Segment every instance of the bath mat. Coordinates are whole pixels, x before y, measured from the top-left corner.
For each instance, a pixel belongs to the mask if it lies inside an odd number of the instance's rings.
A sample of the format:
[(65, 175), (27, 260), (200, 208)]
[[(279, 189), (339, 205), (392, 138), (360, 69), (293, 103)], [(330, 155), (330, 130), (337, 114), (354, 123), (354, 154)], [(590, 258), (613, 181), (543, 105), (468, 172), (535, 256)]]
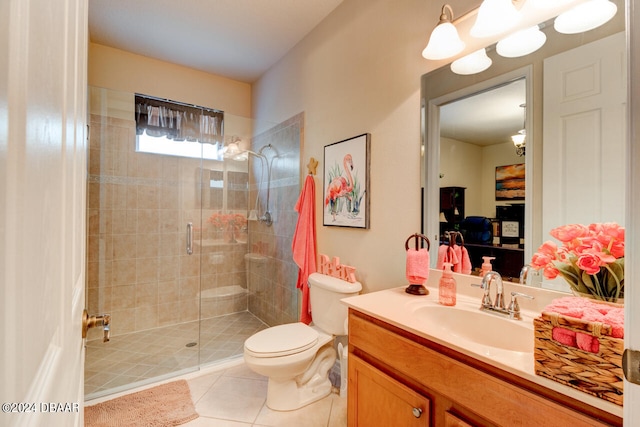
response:
[(198, 418), (186, 380), (179, 380), (127, 395), (94, 405), (85, 407), (85, 427), (144, 426), (154, 427), (167, 426), (177, 426)]

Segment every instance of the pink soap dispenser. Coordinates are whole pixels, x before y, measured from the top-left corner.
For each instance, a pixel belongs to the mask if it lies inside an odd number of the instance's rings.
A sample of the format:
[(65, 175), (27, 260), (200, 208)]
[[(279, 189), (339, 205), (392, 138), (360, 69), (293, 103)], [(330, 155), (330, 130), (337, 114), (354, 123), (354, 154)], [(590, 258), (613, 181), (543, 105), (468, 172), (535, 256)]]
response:
[(441, 278), (439, 282), (439, 303), (446, 306), (456, 306), (456, 282), (452, 274), (452, 269), (453, 264), (446, 262), (442, 265), (444, 266)]
[(495, 257), (485, 256), (483, 256), (483, 263), (481, 267), (480, 279), (483, 279), (485, 275), (491, 271), (492, 271), (493, 267), (492, 266), (491, 261), (495, 259)]

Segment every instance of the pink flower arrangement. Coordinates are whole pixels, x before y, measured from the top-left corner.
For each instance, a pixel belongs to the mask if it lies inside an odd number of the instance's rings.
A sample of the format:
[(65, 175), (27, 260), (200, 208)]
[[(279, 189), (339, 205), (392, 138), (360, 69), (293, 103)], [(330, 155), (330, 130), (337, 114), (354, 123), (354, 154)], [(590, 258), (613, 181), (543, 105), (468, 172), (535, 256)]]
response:
[(244, 227), (247, 223), (247, 219), (244, 215), (240, 214), (233, 214), (213, 213), (206, 221), (212, 224), (217, 228), (229, 230), (231, 229), (237, 231)]
[(542, 269), (545, 277), (549, 279), (554, 279), (559, 275), (565, 279), (574, 291), (581, 294), (589, 294), (596, 299), (615, 302), (624, 296), (624, 228), (615, 223), (595, 223), (587, 225), (573, 224), (559, 227), (550, 231), (551, 236), (561, 242), (561, 247), (552, 241), (545, 241), (532, 257), (531, 265), (538, 270)]

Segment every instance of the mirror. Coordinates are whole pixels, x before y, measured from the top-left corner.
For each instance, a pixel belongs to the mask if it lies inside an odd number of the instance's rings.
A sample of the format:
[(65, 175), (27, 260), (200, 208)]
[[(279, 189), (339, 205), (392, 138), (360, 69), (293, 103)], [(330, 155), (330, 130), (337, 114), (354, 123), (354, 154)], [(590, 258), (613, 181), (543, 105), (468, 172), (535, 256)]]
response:
[[(422, 76), (421, 83), (423, 218), (422, 231), (437, 243), (446, 229), (459, 229), (464, 218), (474, 216), (487, 218), (491, 223), (491, 241), (482, 248), (475, 248), (473, 267), (479, 269), (478, 252), (497, 257), (493, 267), (505, 276), (517, 280), (517, 274), (543, 242), (550, 239), (549, 230), (563, 224), (613, 221), (624, 224), (624, 128), (624, 110), (626, 101), (624, 1), (616, 1), (618, 12), (613, 19), (601, 27), (583, 34), (567, 35), (554, 32), (552, 20), (542, 24), (548, 40), (540, 50), (522, 58), (503, 58), (497, 55), (493, 46), (486, 49), (494, 64), (479, 75), (455, 75), (447, 65)], [(588, 90), (578, 84), (597, 74), (600, 79), (590, 90), (594, 92), (611, 92), (604, 85), (618, 84), (624, 99), (615, 100), (613, 109), (600, 115), (607, 116), (607, 122), (597, 121), (586, 108), (563, 112), (562, 105), (587, 103), (579, 98)], [(497, 200), (496, 188), (502, 171), (496, 167), (524, 164), (524, 199)], [(526, 135), (525, 155), (518, 156), (509, 136), (524, 128)], [(455, 206), (460, 216), (449, 218), (449, 193), (459, 197), (463, 193), (463, 207)], [(584, 52), (601, 52), (613, 50), (612, 56), (587, 61), (578, 56)], [(543, 287), (569, 291), (565, 284), (544, 282)], [(480, 121), (481, 128), (471, 128), (478, 113), (486, 113)], [(432, 268), (437, 263), (437, 245), (432, 245)], [(616, 48), (602, 47), (605, 40), (612, 42)], [(477, 139), (486, 132), (492, 132), (486, 141)], [(553, 95), (559, 93), (576, 99), (561, 99)], [(525, 98), (524, 103), (514, 97), (514, 91)], [(596, 69), (583, 65), (598, 63)], [(500, 106), (503, 98), (510, 106)], [(487, 113), (497, 107), (500, 113)], [(445, 223), (440, 221), (443, 210)], [(533, 284), (540, 285), (538, 276)]]

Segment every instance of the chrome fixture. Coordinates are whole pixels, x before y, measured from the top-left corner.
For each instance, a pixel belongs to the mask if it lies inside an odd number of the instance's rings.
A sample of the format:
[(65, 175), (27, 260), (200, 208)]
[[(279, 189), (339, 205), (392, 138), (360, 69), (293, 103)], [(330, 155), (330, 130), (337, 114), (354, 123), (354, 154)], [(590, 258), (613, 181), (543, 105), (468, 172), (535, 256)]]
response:
[[(270, 194), (271, 172), (272, 168), (273, 160), (278, 157), (278, 154), (274, 147), (270, 144), (267, 144), (258, 151), (257, 155), (264, 159), (267, 166), (267, 187), (266, 208), (265, 212), (260, 218), (259, 216), (259, 221), (264, 223), (268, 226), (271, 226), (273, 222), (272, 215), (269, 209), (270, 199)], [(276, 154), (272, 157), (270, 163), (267, 159), (263, 152), (267, 148), (273, 150)]]
[(534, 299), (534, 297), (530, 295), (518, 292), (511, 292), (511, 301), (508, 307), (507, 311), (509, 315), (510, 319), (518, 320), (522, 319), (520, 312), (520, 308), (516, 297), (521, 297), (529, 299)]
[[(498, 272), (490, 271), (483, 277), (480, 285), (476, 284), (472, 284), (472, 286), (479, 287), (484, 290), (484, 294), (481, 305), (481, 309), (500, 311), (506, 312), (504, 301), (502, 276)], [(493, 304), (490, 294), (490, 290), (491, 282), (495, 280), (497, 288), (496, 291), (496, 302)]]
[[(482, 300), (480, 309), (493, 313), (509, 316), (510, 319), (517, 320), (521, 320), (520, 308), (516, 297), (522, 297), (530, 299), (534, 299), (534, 297), (520, 292), (511, 292), (511, 300), (508, 308), (505, 308), (504, 297), (504, 291), (502, 277), (498, 272), (490, 271), (482, 278), (482, 284), (471, 284), (475, 287), (479, 287), (484, 290), (484, 294)], [(493, 304), (490, 294), (491, 281), (495, 281), (497, 287), (496, 292), (496, 300)]]

